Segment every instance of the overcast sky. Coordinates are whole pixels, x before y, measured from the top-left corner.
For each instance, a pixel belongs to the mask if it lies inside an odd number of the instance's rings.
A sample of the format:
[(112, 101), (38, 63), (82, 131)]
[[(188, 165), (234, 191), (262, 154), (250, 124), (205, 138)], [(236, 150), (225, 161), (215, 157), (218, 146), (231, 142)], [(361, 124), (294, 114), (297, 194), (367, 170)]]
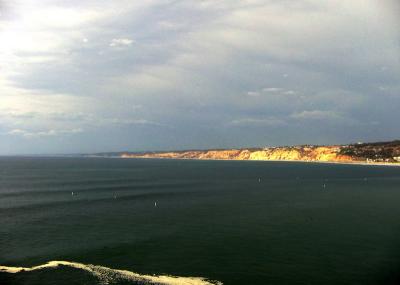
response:
[(400, 5), (394, 0), (293, 1), (285, 0), (245, 0), (239, 1), (197, 0), (171, 1), (157, 0), (135, 1), (59, 1), (16, 1), (0, 0), (0, 154), (97, 152), (126, 150), (130, 151), (284, 145), (312, 143), (323, 144), (386, 140), (400, 138)]

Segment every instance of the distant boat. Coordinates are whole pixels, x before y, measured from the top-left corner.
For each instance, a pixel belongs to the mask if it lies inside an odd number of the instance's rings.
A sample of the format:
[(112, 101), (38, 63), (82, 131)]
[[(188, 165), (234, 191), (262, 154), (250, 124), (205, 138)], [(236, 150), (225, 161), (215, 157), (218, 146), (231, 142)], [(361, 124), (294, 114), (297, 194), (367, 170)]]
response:
[(74, 192), (71, 192), (71, 196), (74, 196)]
[(154, 207), (157, 207), (157, 202), (155, 202), (154, 205)]

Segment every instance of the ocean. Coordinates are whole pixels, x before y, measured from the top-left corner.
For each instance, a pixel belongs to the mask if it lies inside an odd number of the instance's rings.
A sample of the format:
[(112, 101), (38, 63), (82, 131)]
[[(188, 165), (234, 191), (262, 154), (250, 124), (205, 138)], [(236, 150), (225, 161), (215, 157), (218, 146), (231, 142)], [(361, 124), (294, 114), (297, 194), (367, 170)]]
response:
[(171, 160), (146, 159), (3, 157), (0, 161), (0, 284), (192, 284), (261, 285), (276, 284), (400, 284), (400, 167), (284, 162)]

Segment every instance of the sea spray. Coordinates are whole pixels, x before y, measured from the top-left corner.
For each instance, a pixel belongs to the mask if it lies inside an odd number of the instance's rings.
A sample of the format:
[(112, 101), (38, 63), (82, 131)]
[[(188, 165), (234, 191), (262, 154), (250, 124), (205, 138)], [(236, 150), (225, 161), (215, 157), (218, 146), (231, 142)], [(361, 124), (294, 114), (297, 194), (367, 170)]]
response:
[(81, 270), (88, 272), (97, 278), (101, 284), (111, 284), (115, 281), (136, 282), (133, 284), (146, 284), (153, 285), (151, 284), (164, 285), (222, 285), (222, 283), (218, 281), (212, 281), (199, 277), (183, 277), (164, 275), (155, 276), (149, 275), (143, 275), (126, 270), (120, 270), (96, 265), (65, 261), (50, 261), (41, 265), (30, 267), (18, 267), (0, 266), (0, 272), (15, 274), (22, 272), (36, 271), (48, 268), (57, 268), (61, 266), (65, 266)]

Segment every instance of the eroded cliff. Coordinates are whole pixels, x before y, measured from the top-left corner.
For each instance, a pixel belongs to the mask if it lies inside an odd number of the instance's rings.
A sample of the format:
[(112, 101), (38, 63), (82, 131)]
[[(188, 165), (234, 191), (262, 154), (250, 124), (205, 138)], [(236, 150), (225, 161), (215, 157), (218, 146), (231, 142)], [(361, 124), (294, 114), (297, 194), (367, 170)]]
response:
[(126, 153), (119, 154), (122, 158), (165, 158), (188, 159), (207, 159), (230, 160), (269, 160), (292, 161), (339, 162), (375, 162), (396, 163), (400, 162), (400, 140), (391, 142), (344, 145), (320, 146), (307, 145), (303, 146), (278, 147), (239, 149), (205, 150), (198, 150), (167, 152)]

